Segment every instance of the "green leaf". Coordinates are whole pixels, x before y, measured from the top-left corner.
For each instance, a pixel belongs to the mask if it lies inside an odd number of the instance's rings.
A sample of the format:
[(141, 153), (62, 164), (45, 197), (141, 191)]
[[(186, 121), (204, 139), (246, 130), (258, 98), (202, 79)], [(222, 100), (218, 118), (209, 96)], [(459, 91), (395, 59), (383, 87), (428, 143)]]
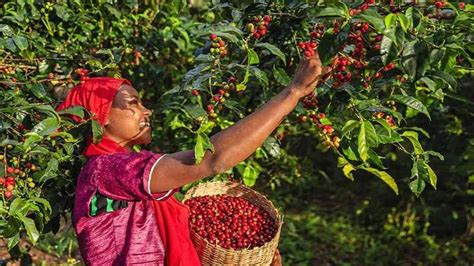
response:
[(415, 179), (409, 183), (409, 187), (412, 192), (418, 197), (421, 194), (425, 187), (425, 182), (421, 179), (423, 178), (417, 178)]
[(234, 35), (235, 34), (219, 31), (215, 31), (214, 33), (218, 36), (228, 40), (229, 41), (233, 43), (237, 43), (239, 40), (239, 38)]
[(361, 124), (358, 137), (358, 151), (361, 158), (364, 162), (368, 159), (368, 146), (366, 136), (366, 132), (365, 128), (364, 123), (361, 123)]
[(418, 132), (421, 133), (428, 138), (430, 138), (430, 136), (428, 132), (421, 128), (417, 127), (404, 127), (405, 130), (413, 130)]
[(349, 146), (347, 148), (343, 149), (343, 151), (344, 155), (348, 158), (347, 159), (351, 160), (356, 161), (358, 160), (357, 156), (353, 149), (353, 147)]
[(349, 163), (345, 158), (341, 156), (342, 157), (338, 157), (338, 161), (337, 165), (338, 167), (342, 167), (347, 164)]
[(389, 38), (387, 36), (383, 36), (381, 43), (381, 58), (384, 65), (388, 64), (389, 55), (392, 47), (393, 41)]
[(260, 62), (259, 59), (258, 55), (257, 54), (254, 50), (249, 48), (247, 51), (248, 53), (248, 64), (250, 65), (254, 64), (258, 64)]
[(44, 182), (49, 179), (55, 177), (57, 173), (59, 164), (57, 159), (53, 158), (51, 158), (48, 163), (46, 168), (39, 179), (41, 181), (39, 182)]
[(196, 143), (194, 148), (195, 158), (196, 164), (199, 164), (202, 160), (207, 150), (214, 152), (214, 147), (210, 141), (209, 137), (204, 133), (200, 132), (199, 131), (196, 135)]
[(417, 99), (411, 96), (403, 95), (393, 95), (388, 99), (391, 99), (397, 102), (407, 105), (407, 106), (416, 110), (424, 114), (431, 120), (430, 114), (429, 113), (427, 109), (423, 103)]
[(441, 154), (437, 152), (429, 150), (430, 151), (425, 151), (424, 154), (433, 156), (437, 157), (441, 160), (443, 161), (444, 160), (444, 156)]
[(422, 161), (421, 160), (421, 165), (425, 168), (428, 174), (428, 176), (430, 183), (434, 189), (436, 189), (437, 183), (437, 176), (435, 172), (432, 169), (426, 162)]
[(251, 70), (256, 78), (266, 87), (268, 87), (269, 83), (268, 76), (267, 78), (266, 72), (262, 71), (262, 70), (256, 67), (252, 67)]
[(418, 81), (423, 83), (432, 91), (436, 91), (437, 87), (437, 86), (436, 82), (429, 78), (425, 76), (425, 77), (420, 78)]
[(13, 236), (9, 238), (8, 239), (7, 247), (9, 251), (10, 250), (16, 246), (19, 242), (19, 233), (18, 233)]
[(326, 65), (330, 64), (330, 63), (333, 58), (339, 51), (338, 47), (341, 45), (336, 41), (337, 35), (333, 34), (329, 32), (326, 32), (320, 41), (317, 49), (320, 56), (321, 61), (322, 65)]
[(15, 198), (11, 204), (9, 210), (9, 215), (13, 216), (15, 215), (25, 206), (26, 202), (21, 198)]
[(320, 10), (320, 11), (316, 13), (316, 17), (345, 17), (345, 14), (343, 10), (339, 8), (335, 7), (327, 7)]
[[(378, 143), (378, 139), (377, 134), (374, 127), (370, 121), (366, 120), (364, 120), (361, 124), (358, 140), (358, 144), (361, 144), (366, 147), (362, 149), (364, 151), (364, 156), (366, 160), (367, 158), (367, 154), (369, 146), (370, 147), (377, 147)], [(361, 149), (360, 147), (359, 150), (359, 154), (361, 150)], [(361, 137), (361, 134), (362, 130), (363, 132)]]
[(404, 72), (407, 73), (411, 80), (412, 80), (416, 77), (417, 65), (417, 55), (415, 51), (415, 46), (417, 42), (418, 41), (413, 41), (405, 44), (403, 48), (402, 57), (402, 65), (404, 69)]
[(203, 117), (207, 116), (207, 115), (206, 111), (202, 109), (199, 105), (196, 104), (194, 105), (189, 104), (184, 106), (185, 111), (191, 116), (189, 117), (196, 118)]
[(43, 120), (37, 124), (33, 127), (32, 132), (34, 132), (42, 136), (51, 134), (52, 133), (58, 129), (60, 125), (59, 126), (59, 121), (54, 117), (50, 117)]
[(377, 119), (376, 122), (380, 123), (383, 127), (376, 127), (376, 131), (379, 141), (380, 144), (394, 143), (403, 141), (403, 140), (400, 135), (391, 129), (387, 122), (381, 119)]
[(28, 48), (28, 41), (25, 37), (21, 36), (14, 36), (13, 39), (16, 45), (20, 50), (24, 50)]
[(96, 144), (100, 142), (103, 136), (103, 131), (102, 127), (98, 121), (94, 119), (92, 119), (91, 122), (91, 129), (92, 133), (93, 143)]
[(407, 17), (402, 13), (397, 13), (396, 15), (400, 24), (400, 25), (405, 33), (406, 31), (407, 33), (407, 31), (409, 27), (409, 21)]
[(433, 78), (437, 78), (442, 80), (445, 82), (453, 89), (457, 88), (457, 82), (452, 75), (442, 71), (433, 71), (435, 72), (431, 72), (430, 75)]
[(385, 27), (387, 28), (391, 28), (392, 26), (396, 26), (397, 17), (396, 16), (394, 13), (390, 13), (385, 17), (384, 21), (385, 23)]
[(253, 46), (258, 47), (262, 47), (267, 49), (268, 50), (274, 55), (278, 56), (283, 62), (286, 66), (286, 57), (285, 55), (279, 48), (272, 44), (268, 43), (264, 42), (266, 43), (258, 43)]
[(281, 153), (281, 149), (279, 144), (277, 140), (276, 139), (272, 137), (268, 137), (263, 144), (263, 148), (273, 157), (277, 158), (279, 157)]
[(84, 118), (84, 114), (85, 108), (81, 106), (73, 106), (66, 109), (64, 109), (60, 111), (58, 111), (58, 114), (64, 114), (73, 115), (78, 117), (81, 119), (82, 119)]
[[(14, 53), (18, 52), (17, 51), (17, 46), (16, 46), (14, 41), (13, 38), (9, 38), (5, 40), (0, 40), (1, 41), (3, 41), (3, 45), (9, 50)], [(0, 43), (1, 45), (1, 42)]]
[(424, 152), (422, 147), (418, 139), (418, 133), (413, 131), (407, 131), (403, 132), (402, 136), (408, 139), (412, 144), (414, 151), (414, 152), (416, 155), (420, 155)]
[(383, 163), (379, 156), (371, 149), (369, 149), (368, 153), (369, 157), (369, 161), (379, 168), (384, 169), (386, 169), (386, 167), (384, 167)]
[(40, 141), (44, 138), (38, 134), (34, 132), (29, 132), (25, 134), (26, 139), (25, 140), (22, 145), (24, 149), (31, 147), (31, 143), (32, 144), (36, 142)]
[(349, 164), (344, 165), (342, 170), (344, 175), (345, 176), (349, 179), (353, 181), (354, 181), (354, 178), (352, 174), (352, 171), (356, 170), (355, 169), (353, 165), (348, 163)]
[(342, 129), (342, 137), (343, 137), (348, 134), (353, 130), (358, 127), (359, 127), (360, 124), (355, 120), (348, 120), (345, 124)]
[(404, 16), (406, 17), (407, 27), (408, 30), (412, 30), (413, 28), (414, 23), (413, 22), (413, 11), (414, 11), (413, 7), (409, 7), (406, 11)]
[(384, 32), (385, 28), (384, 21), (383, 17), (375, 10), (371, 9), (369, 9), (359, 14), (360, 15), (356, 18), (359, 18), (373, 25), (376, 30), (381, 33)]
[(48, 213), (50, 216), (52, 213), (52, 209), (50, 204), (49, 201), (43, 198), (34, 197), (30, 197), (30, 201), (31, 200), (38, 203), (42, 204), (44, 208)]
[(274, 66), (273, 73), (273, 75), (276, 81), (280, 84), (284, 86), (287, 86), (290, 82), (290, 78), (283, 68), (279, 68)]
[(11, 27), (8, 25), (4, 24), (0, 24), (0, 32), (4, 34), (5, 36), (9, 36), (13, 35), (13, 31)]
[(237, 84), (236, 87), (236, 91), (242, 91), (246, 89), (246, 85), (241, 83), (239, 84)]
[(244, 169), (243, 176), (243, 181), (245, 185), (250, 187), (254, 186), (258, 177), (259, 173), (252, 165), (249, 164), (248, 163)]
[(368, 167), (363, 167), (359, 168), (373, 174), (381, 179), (394, 191), (397, 196), (399, 193), (398, 187), (395, 181), (392, 176), (390, 176), (387, 172), (378, 170), (374, 168)]
[(39, 233), (37, 229), (33, 219), (23, 216), (18, 216), (19, 218), (22, 222), (26, 230), (28, 236), (34, 245), (35, 244), (39, 238)]

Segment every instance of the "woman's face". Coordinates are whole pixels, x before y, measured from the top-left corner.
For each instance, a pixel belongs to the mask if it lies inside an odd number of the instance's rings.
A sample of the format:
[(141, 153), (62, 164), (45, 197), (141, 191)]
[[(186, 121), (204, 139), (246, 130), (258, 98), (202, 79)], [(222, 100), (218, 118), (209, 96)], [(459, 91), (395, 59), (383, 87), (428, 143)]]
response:
[(150, 116), (152, 112), (143, 106), (136, 90), (132, 87), (128, 85), (122, 85), (117, 93), (115, 97), (106, 122), (104, 135), (105, 135), (114, 140), (122, 146), (130, 148), (134, 145), (139, 144), (147, 144), (151, 142), (151, 137)]

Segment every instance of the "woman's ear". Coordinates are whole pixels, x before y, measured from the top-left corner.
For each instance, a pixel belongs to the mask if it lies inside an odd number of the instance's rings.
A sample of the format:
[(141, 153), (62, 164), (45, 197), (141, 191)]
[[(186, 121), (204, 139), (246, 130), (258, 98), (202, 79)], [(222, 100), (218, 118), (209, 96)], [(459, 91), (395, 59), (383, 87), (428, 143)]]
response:
[(104, 128), (107, 129), (109, 127), (110, 123), (108, 118), (107, 118), (104, 124)]

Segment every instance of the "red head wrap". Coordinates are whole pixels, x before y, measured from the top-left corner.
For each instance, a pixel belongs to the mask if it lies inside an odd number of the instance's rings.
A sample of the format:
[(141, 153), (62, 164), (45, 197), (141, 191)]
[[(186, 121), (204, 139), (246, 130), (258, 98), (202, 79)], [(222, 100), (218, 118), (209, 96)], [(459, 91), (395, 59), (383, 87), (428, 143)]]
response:
[[(72, 89), (65, 100), (57, 109), (59, 111), (74, 106), (81, 106), (91, 112), (94, 119), (95, 119), (100, 123), (103, 128), (106, 121), (115, 96), (122, 84), (132, 85), (129, 81), (125, 79), (112, 78), (108, 77), (98, 77), (96, 78), (91, 78)], [(98, 144), (95, 144), (88, 140), (88, 145), (83, 153), (88, 157), (95, 155), (106, 154), (118, 152), (126, 152), (127, 150), (114, 141), (104, 136)], [(73, 116), (73, 118), (76, 122), (80, 121), (79, 117)]]

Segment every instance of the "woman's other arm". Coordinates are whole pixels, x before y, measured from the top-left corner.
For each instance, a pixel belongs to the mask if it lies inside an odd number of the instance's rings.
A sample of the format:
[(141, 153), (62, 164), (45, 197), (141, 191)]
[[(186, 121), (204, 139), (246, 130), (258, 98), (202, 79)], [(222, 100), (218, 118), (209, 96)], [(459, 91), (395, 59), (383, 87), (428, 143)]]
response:
[(266, 139), (295, 107), (300, 99), (314, 90), (321, 77), (328, 72), (328, 68), (322, 68), (318, 54), (314, 56), (303, 60), (298, 67), (290, 85), (258, 109), (233, 125), (212, 136), (210, 141), (214, 146), (215, 152), (206, 151), (202, 161), (196, 165), (194, 159), (194, 151), (190, 150), (169, 154), (162, 158), (152, 173), (151, 190), (154, 194), (176, 188), (211, 175), (224, 172), (249, 157)]

